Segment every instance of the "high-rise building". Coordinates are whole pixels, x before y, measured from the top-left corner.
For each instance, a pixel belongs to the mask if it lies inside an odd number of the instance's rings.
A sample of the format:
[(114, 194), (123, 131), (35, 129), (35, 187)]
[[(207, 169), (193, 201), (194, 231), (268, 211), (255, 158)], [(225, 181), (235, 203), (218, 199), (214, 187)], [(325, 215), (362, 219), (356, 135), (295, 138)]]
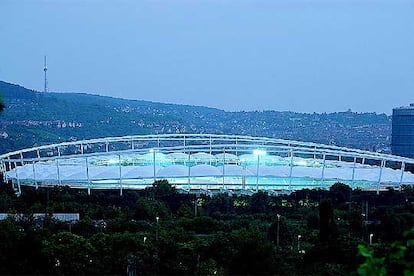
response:
[(392, 122), (392, 136), (391, 149), (393, 154), (406, 157), (414, 158), (414, 103), (407, 107), (401, 107), (393, 109)]

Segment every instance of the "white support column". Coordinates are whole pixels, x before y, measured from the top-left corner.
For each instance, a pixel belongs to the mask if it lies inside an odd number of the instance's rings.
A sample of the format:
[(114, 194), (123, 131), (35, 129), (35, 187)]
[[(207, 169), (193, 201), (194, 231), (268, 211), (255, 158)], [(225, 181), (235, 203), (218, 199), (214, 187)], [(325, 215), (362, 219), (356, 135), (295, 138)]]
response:
[(3, 180), (5, 184), (7, 181), (6, 170), (7, 170), (6, 166), (6, 162), (2, 162), (2, 170)]
[(122, 171), (121, 156), (122, 155), (118, 154), (119, 166), (119, 176), (120, 192), (120, 196), (124, 195), (123, 194), (122, 179)]
[(108, 152), (109, 152), (109, 142), (105, 142), (105, 151)]
[(313, 159), (316, 159), (316, 149), (317, 149), (315, 145), (313, 149), (314, 154), (313, 155)]
[(210, 155), (212, 155), (212, 138), (210, 135), (209, 139), (209, 143)]
[(57, 172), (57, 176), (59, 185), (61, 185), (60, 170), (59, 163), (59, 159), (56, 159)]
[(24, 153), (20, 152), (20, 157), (21, 161), (20, 162), (21, 166), (24, 166), (24, 160), (23, 162), (24, 157), (23, 159), (23, 154)]
[(385, 167), (386, 161), (387, 160), (381, 160), (381, 164), (379, 176), (377, 187), (377, 194), (378, 196), (379, 192), (381, 181), (383, 169)]
[(399, 189), (401, 192), (401, 188), (404, 175), (405, 167), (405, 162), (402, 162), (401, 165), (401, 173), (399, 185)]
[(88, 157), (85, 158), (86, 168), (86, 173), (88, 185), (87, 184), (88, 189), (87, 187), (88, 191), (88, 195), (92, 194), (91, 193), (91, 184), (89, 174), (89, 170)]
[(131, 140), (131, 149), (134, 150), (135, 149), (135, 145), (134, 140)]
[(40, 158), (40, 151), (39, 150), (35, 151), (37, 152), (37, 158)]
[[(7, 170), (7, 167), (8, 165), (8, 169), (9, 171), (12, 170), (12, 165), (11, 161), (10, 156), (8, 156), (7, 160), (7, 166), (6, 164), (5, 162), (5, 168), (4, 172), (8, 171)], [(6, 173), (3, 174), (3, 176), (6, 183), (8, 179), (6, 176)]]
[(21, 192), (21, 187), (20, 178), (18, 172), (18, 168), (16, 167), (15, 166), (16, 178), (18, 186), (18, 193), (20, 196)]
[(191, 173), (190, 168), (191, 166), (190, 161), (191, 163), (190, 156), (190, 152), (188, 152), (188, 175), (187, 184), (189, 189), (191, 190), (191, 179), (190, 181)]
[(256, 178), (256, 192), (258, 192), (259, 180), (259, 175), (260, 159), (260, 154), (257, 154), (257, 163)]
[(158, 136), (157, 141), (157, 147), (159, 150), (160, 146), (160, 139)]
[(61, 155), (60, 147), (58, 145), (57, 150), (59, 158)]
[(243, 166), (243, 170), (242, 183), (242, 190), (245, 190), (246, 188), (246, 166)]
[(325, 177), (325, 173), (326, 161), (326, 155), (324, 152), (323, 157), (323, 164), (322, 168), (321, 181), (321, 186), (323, 186), (324, 181)]
[(352, 176), (352, 183), (353, 183), (355, 179), (355, 175), (356, 163), (357, 157), (354, 157), (353, 165)]
[(84, 153), (84, 149), (83, 144), (80, 144), (80, 148), (82, 156)]
[(35, 162), (36, 161), (32, 161), (33, 178), (34, 184), (36, 189), (38, 189), (38, 185), (36, 177)]
[(155, 184), (156, 178), (156, 155), (155, 150), (152, 150), (153, 154), (153, 181)]
[(293, 169), (293, 155), (294, 157), (293, 149), (290, 149), (290, 161), (289, 165), (290, 169), (289, 176), (289, 185), (288, 189), (291, 190), (292, 177)]
[(235, 151), (237, 157), (238, 155), (238, 139), (237, 135), (235, 139), (236, 153)]
[(223, 153), (223, 164), (222, 175), (223, 173), (222, 179), (223, 191), (225, 188), (225, 158), (226, 152), (224, 148)]

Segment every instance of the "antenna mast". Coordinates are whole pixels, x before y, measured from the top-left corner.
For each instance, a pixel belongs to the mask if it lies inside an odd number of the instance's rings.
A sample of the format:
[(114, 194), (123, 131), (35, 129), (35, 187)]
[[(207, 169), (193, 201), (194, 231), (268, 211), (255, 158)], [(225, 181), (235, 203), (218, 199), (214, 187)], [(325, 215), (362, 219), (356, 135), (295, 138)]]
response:
[(47, 60), (45, 55), (44, 58), (44, 92), (47, 92), (48, 90), (47, 72)]

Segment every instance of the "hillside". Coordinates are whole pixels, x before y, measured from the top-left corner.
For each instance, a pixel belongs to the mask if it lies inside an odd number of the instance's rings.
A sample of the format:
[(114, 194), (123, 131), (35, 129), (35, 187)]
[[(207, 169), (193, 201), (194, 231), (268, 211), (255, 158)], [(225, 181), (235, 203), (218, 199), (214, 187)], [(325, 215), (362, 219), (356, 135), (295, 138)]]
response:
[(6, 107), (4, 112), (0, 114), (0, 153), (36, 145), (79, 139), (136, 134), (165, 133), (223, 133), (273, 137), (339, 145), (363, 149), (388, 151), (391, 132), (391, 122), (389, 117), (384, 114), (343, 112), (336, 113), (308, 114), (304, 113), (269, 111), (241, 112), (228, 112), (218, 109), (195, 106), (160, 103), (136, 100), (130, 100), (80, 93), (44, 93), (30, 90), (20, 86), (0, 81), (0, 90), (3, 95)]

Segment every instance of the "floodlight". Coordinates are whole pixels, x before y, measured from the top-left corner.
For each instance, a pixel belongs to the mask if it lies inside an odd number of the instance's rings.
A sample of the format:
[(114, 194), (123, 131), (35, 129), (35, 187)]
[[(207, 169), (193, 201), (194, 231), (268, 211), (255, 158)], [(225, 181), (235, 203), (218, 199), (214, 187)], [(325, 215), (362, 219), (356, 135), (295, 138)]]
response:
[(268, 153), (264, 150), (257, 149), (253, 151), (253, 154), (257, 156), (267, 155), (265, 154)]

